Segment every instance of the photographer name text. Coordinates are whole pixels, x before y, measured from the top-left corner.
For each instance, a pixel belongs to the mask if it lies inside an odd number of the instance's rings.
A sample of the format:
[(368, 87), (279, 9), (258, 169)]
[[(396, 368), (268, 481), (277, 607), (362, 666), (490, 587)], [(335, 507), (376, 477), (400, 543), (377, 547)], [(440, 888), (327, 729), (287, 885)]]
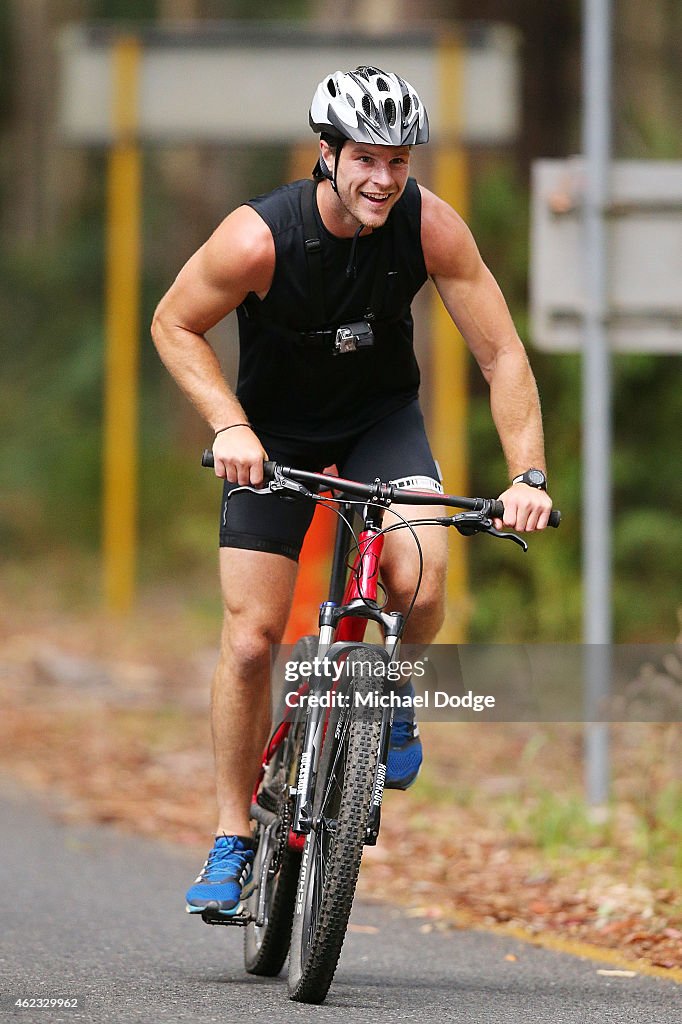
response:
[(459, 708), (481, 712), (495, 707), (495, 696), (478, 694), (470, 690), (462, 694), (453, 694), (439, 690), (429, 691), (411, 696), (403, 696), (397, 693), (374, 690), (366, 692), (356, 691), (349, 693), (343, 691), (331, 690), (320, 693), (316, 692), (288, 692), (285, 697), (287, 707), (292, 708), (312, 707), (366, 710), (409, 708), (420, 709), (430, 709)]

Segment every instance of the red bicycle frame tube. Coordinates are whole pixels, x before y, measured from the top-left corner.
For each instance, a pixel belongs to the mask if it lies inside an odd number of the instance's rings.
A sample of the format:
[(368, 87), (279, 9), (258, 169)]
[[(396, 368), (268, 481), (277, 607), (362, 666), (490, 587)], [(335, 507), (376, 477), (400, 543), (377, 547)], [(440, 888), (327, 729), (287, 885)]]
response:
[[(347, 584), (342, 604), (348, 604), (358, 598), (376, 601), (378, 588), (379, 565), (385, 537), (376, 528), (360, 532), (358, 544), (358, 551)], [(363, 641), (368, 620), (363, 618), (350, 616), (341, 620), (335, 638), (340, 641)]]

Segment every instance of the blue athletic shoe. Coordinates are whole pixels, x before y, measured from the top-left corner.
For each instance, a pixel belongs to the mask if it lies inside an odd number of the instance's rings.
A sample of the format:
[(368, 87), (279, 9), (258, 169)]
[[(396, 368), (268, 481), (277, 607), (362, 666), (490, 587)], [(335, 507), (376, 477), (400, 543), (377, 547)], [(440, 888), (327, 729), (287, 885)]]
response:
[(251, 841), (242, 837), (221, 835), (216, 838), (215, 844), (208, 857), (199, 876), (186, 895), (188, 913), (202, 913), (206, 911), (223, 916), (232, 916), (240, 911), (240, 900), (253, 890), (252, 875), (252, 866), (254, 858), (254, 850)]
[[(389, 744), (385, 788), (405, 790), (414, 783), (418, 775), (423, 758), (418, 726), (415, 720), (413, 706), (395, 708)], [(395, 690), (401, 697), (408, 696), (414, 697), (414, 686), (410, 683)]]

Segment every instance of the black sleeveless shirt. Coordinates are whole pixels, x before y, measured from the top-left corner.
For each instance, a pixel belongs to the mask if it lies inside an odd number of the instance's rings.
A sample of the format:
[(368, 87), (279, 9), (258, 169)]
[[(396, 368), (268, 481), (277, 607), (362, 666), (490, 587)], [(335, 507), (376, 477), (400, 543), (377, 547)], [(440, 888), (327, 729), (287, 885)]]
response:
[[(413, 349), (413, 324), (409, 303), (428, 277), (421, 247), (421, 195), (415, 179), (409, 179), (404, 192), (383, 227), (357, 239), (354, 257), (356, 276), (346, 276), (353, 240), (334, 236), (325, 228), (314, 199), (314, 215), (320, 241), (326, 324), (313, 323), (315, 304), (310, 301), (311, 282), (304, 244), (305, 236), (301, 207), (302, 180), (284, 186), (248, 202), (272, 231), (277, 259), (271, 286), (263, 301), (251, 292), (238, 309), (240, 356), (237, 394), (253, 427), (270, 435), (298, 440), (339, 441), (358, 433), (417, 398), (420, 376)], [(377, 293), (375, 281), (377, 267), (386, 280), (372, 326), (376, 338), (373, 347), (335, 355), (332, 332), (324, 342), (312, 344), (305, 332), (332, 328), (363, 319)]]

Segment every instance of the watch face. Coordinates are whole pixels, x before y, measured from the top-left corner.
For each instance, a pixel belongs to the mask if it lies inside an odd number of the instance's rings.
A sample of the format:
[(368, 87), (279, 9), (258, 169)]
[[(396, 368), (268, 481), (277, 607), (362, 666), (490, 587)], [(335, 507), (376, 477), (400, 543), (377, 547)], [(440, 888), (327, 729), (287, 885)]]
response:
[(530, 469), (527, 473), (527, 480), (530, 485), (536, 487), (544, 487), (546, 480), (544, 473), (537, 469)]

